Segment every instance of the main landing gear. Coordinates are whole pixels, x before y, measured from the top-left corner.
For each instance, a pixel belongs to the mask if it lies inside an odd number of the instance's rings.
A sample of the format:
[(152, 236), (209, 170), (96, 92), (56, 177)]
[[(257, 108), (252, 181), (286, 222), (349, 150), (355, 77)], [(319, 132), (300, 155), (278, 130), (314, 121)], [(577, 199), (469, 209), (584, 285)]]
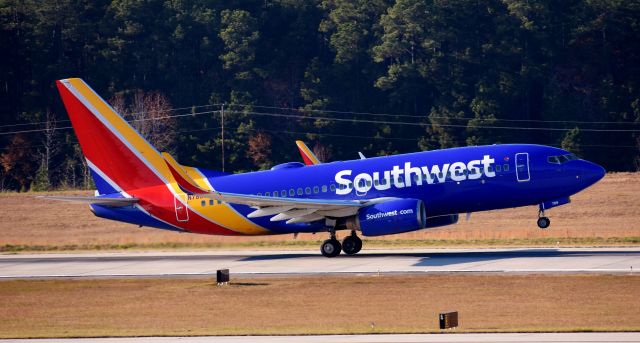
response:
[(540, 210), (539, 213), (539, 217), (537, 221), (537, 224), (539, 228), (544, 229), (548, 228), (550, 225), (550, 219), (546, 217), (545, 218), (544, 210)]
[(362, 246), (362, 240), (356, 235), (355, 231), (352, 231), (351, 235), (345, 237), (342, 243), (342, 249), (345, 254), (349, 255), (353, 255), (357, 253), (361, 250)]
[(323, 256), (328, 257), (335, 257), (339, 255), (341, 251), (348, 255), (353, 255), (357, 253), (361, 250), (362, 246), (362, 240), (358, 237), (354, 231), (348, 236), (344, 238), (342, 244), (337, 240), (334, 228), (330, 232), (330, 239), (325, 240), (322, 244), (320, 249)]

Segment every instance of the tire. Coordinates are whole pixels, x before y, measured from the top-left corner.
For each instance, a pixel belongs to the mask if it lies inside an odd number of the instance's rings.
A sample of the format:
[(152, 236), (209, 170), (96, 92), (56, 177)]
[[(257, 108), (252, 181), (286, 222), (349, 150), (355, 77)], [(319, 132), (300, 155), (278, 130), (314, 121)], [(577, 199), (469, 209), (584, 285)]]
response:
[(341, 248), (340, 242), (335, 239), (328, 239), (323, 242), (321, 246), (321, 252), (323, 256), (328, 257), (335, 257), (339, 255), (341, 251), (342, 247)]
[(550, 225), (550, 219), (546, 217), (541, 217), (537, 219), (537, 224), (539, 228), (544, 229), (548, 228)]
[(360, 238), (355, 235), (350, 235), (352, 236), (348, 236), (343, 240), (342, 247), (343, 252), (348, 255), (352, 255), (356, 254), (361, 250), (362, 246), (362, 242)]

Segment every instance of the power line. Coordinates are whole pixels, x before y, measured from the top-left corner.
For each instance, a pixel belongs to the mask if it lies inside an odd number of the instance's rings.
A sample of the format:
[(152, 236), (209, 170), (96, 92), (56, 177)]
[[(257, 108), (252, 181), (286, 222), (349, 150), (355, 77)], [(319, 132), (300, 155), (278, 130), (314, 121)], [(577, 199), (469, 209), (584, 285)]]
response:
[(372, 115), (371, 116), (397, 117), (429, 119), (468, 120), (484, 120), (491, 121), (514, 122), (552, 123), (586, 124), (629, 124), (640, 125), (640, 122), (601, 121), (573, 121), (551, 120), (518, 119), (507, 119), (493, 118), (489, 119), (485, 118), (467, 117), (452, 117), (423, 115), (413, 115), (393, 114), (383, 113), (361, 112), (327, 110), (307, 109), (298, 109), (285, 107), (250, 105), (237, 105), (241, 106), (285, 110), (290, 110), (298, 112), (334, 113), (341, 114)]
[[(569, 131), (574, 129), (572, 128), (537, 127), (519, 126), (472, 125), (472, 126), (457, 124), (443, 124), (419, 122), (410, 122), (390, 121), (363, 119), (322, 117), (290, 114), (243, 111), (226, 110), (230, 113), (249, 115), (264, 116), (287, 118), (322, 120), (343, 122), (375, 124), (400, 125), (426, 127), (432, 126), (439, 127), (478, 129), (524, 130), (545, 131)], [(184, 114), (170, 115), (161, 117), (137, 119), (129, 122), (136, 122), (174, 118), (216, 113), (220, 111), (213, 110), (211, 111), (204, 111)], [(632, 133), (640, 132), (640, 129), (605, 129), (577, 128), (581, 131), (586, 132), (600, 132), (623, 133), (627, 132)], [(66, 127), (49, 129), (37, 129), (2, 132), (0, 135), (5, 135), (23, 133), (27, 133), (42, 132), (50, 130), (60, 130), (72, 128), (69, 126)]]
[[(443, 124), (431, 123), (409, 122), (387, 121), (381, 121), (362, 119), (357, 119), (337, 118), (299, 115), (292, 115), (276, 113), (250, 112), (231, 111), (227, 111), (230, 112), (240, 114), (248, 114), (262, 116), (283, 117), (287, 118), (323, 120), (334, 121), (358, 123), (384, 124), (395, 125), (422, 126), (420, 127), (433, 126), (459, 128), (482, 129), (496, 129), (519, 130), (557, 131), (569, 131), (574, 129), (572, 128), (552, 128), (517, 126), (504, 126), (482, 125), (473, 125), (473, 126), (454, 124)], [(577, 128), (581, 131), (588, 132), (640, 132), (640, 129), (601, 129)]]
[[(489, 118), (463, 117), (452, 117), (425, 115), (416, 115), (396, 114), (367, 112), (347, 111), (330, 110), (308, 109), (285, 107), (244, 104), (234, 104), (230, 106), (262, 108), (291, 111), (300, 113), (311, 112), (315, 113), (364, 115), (371, 116), (402, 118), (431, 119), (441, 119), (462, 121), (479, 120), (492, 121), (496, 122), (535, 123), (570, 124), (603, 125), (640, 125), (640, 122), (602, 121), (582, 121), (560, 120), (513, 119)], [(130, 113), (126, 115), (133, 115), (145, 113), (161, 113), (191, 109), (220, 106), (222, 104), (207, 104), (205, 105), (198, 105), (173, 108), (162, 110), (156, 110)], [(41, 122), (9, 124), (1, 125), (0, 128), (16, 127), (47, 124), (43, 121)], [(215, 111), (201, 112), (191, 113), (192, 115), (197, 114), (217, 112)], [(69, 122), (69, 120), (60, 120), (59, 123), (64, 123)], [(238, 112), (249, 113), (242, 111), (235, 111)]]

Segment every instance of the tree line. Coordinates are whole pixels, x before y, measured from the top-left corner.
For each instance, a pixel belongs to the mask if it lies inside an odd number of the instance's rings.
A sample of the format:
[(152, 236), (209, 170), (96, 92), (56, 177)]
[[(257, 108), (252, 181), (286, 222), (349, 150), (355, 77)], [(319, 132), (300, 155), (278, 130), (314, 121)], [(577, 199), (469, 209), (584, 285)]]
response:
[(180, 163), (233, 172), (266, 169), (277, 163), (300, 160), (293, 140), (304, 139), (323, 160), (355, 159), (358, 151), (371, 156), (471, 145), (502, 143), (535, 143), (562, 147), (613, 171), (640, 170), (640, 0), (261, 0), (95, 0), (0, 0), (0, 190), (15, 190), (92, 187), (88, 170), (55, 87), (55, 79), (81, 76), (160, 149), (172, 153)]

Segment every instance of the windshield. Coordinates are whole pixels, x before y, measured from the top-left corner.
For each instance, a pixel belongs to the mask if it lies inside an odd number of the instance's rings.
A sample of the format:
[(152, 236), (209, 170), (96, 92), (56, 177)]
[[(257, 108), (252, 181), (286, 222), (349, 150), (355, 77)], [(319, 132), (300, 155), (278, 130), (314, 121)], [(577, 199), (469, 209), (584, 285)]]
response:
[(565, 155), (561, 155), (549, 156), (547, 159), (549, 163), (557, 164), (561, 164), (565, 163), (569, 161), (577, 160), (579, 159), (576, 155), (572, 154), (563, 154)]

